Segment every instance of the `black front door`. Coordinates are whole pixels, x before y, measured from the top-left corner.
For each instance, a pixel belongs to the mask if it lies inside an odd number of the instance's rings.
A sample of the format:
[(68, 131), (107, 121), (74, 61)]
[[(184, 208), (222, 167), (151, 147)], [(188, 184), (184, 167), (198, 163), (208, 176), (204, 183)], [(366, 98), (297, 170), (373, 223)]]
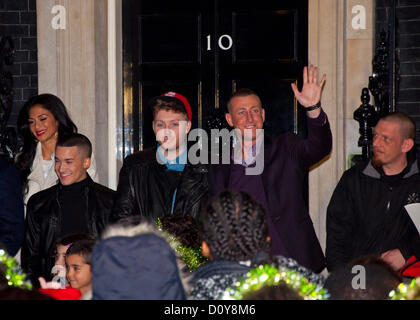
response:
[(123, 44), (124, 74), (123, 138), (124, 156), (151, 146), (156, 143), (151, 125), (152, 117), (147, 103), (150, 98), (168, 91), (175, 91), (187, 97), (193, 110), (193, 126), (208, 129), (208, 121), (216, 114), (223, 114), (230, 95), (238, 88), (246, 87), (258, 92), (266, 112), (265, 130), (270, 134), (277, 135), (283, 132), (293, 132), (300, 135), (305, 135), (305, 119), (303, 111), (294, 98), (290, 85), (293, 82), (300, 84), (303, 66), (307, 64), (307, 0), (298, 0), (285, 2), (276, 0), (264, 1), (233, 0), (229, 1), (211, 0), (201, 1), (187, 0), (183, 1), (157, 0), (142, 1), (123, 0)]

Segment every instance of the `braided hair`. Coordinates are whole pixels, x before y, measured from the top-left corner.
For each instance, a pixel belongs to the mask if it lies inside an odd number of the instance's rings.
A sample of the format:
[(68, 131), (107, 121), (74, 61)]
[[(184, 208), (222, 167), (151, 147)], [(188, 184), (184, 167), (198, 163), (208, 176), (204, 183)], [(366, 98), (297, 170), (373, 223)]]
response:
[(266, 222), (264, 209), (246, 193), (242, 192), (236, 193), (228, 191), (224, 191), (217, 197), (208, 204), (200, 218), (200, 223), (203, 230), (203, 239), (207, 244), (210, 250), (211, 257), (214, 259), (223, 259), (233, 261), (243, 261), (252, 260), (259, 252), (268, 252), (268, 245), (267, 241), (268, 229)]

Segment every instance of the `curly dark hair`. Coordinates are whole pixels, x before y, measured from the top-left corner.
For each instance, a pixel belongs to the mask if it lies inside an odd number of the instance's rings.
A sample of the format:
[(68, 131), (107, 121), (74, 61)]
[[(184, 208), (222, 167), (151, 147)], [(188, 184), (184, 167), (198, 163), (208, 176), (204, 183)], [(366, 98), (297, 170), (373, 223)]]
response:
[(236, 193), (229, 191), (224, 191), (215, 198), (210, 201), (199, 219), (203, 233), (203, 239), (208, 245), (212, 259), (224, 259), (232, 261), (241, 261), (252, 260), (255, 256), (261, 252), (268, 252), (268, 244), (267, 240), (268, 232), (264, 209), (246, 193), (242, 192)]
[(35, 156), (37, 144), (37, 139), (32, 133), (29, 126), (29, 112), (32, 107), (36, 105), (40, 105), (45, 109), (52, 113), (54, 117), (58, 122), (58, 138), (74, 133), (77, 133), (77, 127), (68, 115), (65, 105), (57, 96), (50, 94), (42, 94), (33, 97), (28, 100), (19, 112), (17, 123), (18, 130), (23, 140), (23, 146), (21, 151), (16, 158), (15, 164), (20, 173), (21, 180), (24, 193), (27, 193), (27, 179), (31, 171), (31, 167)]
[(201, 231), (198, 222), (194, 218), (190, 216), (173, 215), (171, 216), (165, 216), (160, 218), (163, 230), (164, 230), (175, 237), (180, 241), (183, 246), (194, 248), (200, 248), (202, 243)]

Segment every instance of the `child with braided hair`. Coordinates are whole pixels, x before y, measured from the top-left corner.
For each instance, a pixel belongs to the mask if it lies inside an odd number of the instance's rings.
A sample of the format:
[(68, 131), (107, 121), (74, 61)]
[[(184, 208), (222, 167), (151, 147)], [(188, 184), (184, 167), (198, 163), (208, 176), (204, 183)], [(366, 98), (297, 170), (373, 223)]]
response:
[(221, 298), (226, 288), (233, 285), (238, 278), (246, 275), (250, 268), (259, 264), (269, 257), (268, 231), (263, 208), (247, 194), (243, 192), (235, 193), (224, 191), (207, 205), (199, 220), (203, 233), (203, 241), (202, 246), (203, 254), (211, 261), (203, 265), (193, 272), (191, 299), (198, 300), (216, 300)]

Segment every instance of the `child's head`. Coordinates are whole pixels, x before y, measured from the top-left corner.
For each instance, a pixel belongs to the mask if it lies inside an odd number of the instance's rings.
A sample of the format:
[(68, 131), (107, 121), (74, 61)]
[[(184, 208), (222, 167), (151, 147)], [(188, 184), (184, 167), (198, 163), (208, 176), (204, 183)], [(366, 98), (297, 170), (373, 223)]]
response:
[(253, 260), (261, 253), (268, 251), (268, 244), (267, 240), (268, 232), (264, 209), (247, 194), (243, 192), (235, 193), (228, 191), (224, 191), (217, 197), (212, 200), (207, 206), (200, 218), (201, 226), (203, 230), (203, 254), (212, 259), (223, 259), (233, 261), (240, 261)]
[(177, 238), (183, 246), (194, 248), (198, 248), (201, 247), (202, 241), (201, 233), (198, 222), (191, 216), (172, 215), (170, 216), (165, 216), (160, 218), (163, 230)]
[(66, 256), (67, 279), (71, 287), (80, 290), (82, 294), (88, 292), (91, 288), (91, 256), (93, 249), (95, 245), (95, 241), (89, 240), (82, 240), (76, 242), (71, 245), (67, 251)]
[(74, 242), (82, 240), (94, 240), (94, 237), (92, 235), (85, 233), (79, 233), (77, 234), (70, 234), (57, 239), (56, 243), (55, 260), (55, 265), (60, 265), (65, 266), (65, 253), (66, 255), (67, 250)]

